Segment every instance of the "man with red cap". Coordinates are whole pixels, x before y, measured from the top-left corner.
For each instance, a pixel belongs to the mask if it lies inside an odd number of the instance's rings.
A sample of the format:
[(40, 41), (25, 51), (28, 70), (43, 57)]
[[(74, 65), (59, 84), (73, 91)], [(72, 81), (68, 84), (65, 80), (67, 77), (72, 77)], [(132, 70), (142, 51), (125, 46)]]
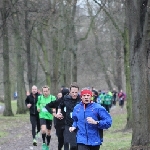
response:
[(74, 121), (72, 127), (69, 128), (69, 131), (72, 132), (76, 129), (77, 129), (77, 140), (78, 150), (99, 150), (100, 148), (101, 143), (102, 145), (103, 140), (100, 134), (99, 135), (99, 130), (104, 129), (109, 129), (107, 128), (111, 127), (112, 121), (112, 119), (110, 115), (106, 110), (105, 108), (100, 105), (96, 103), (91, 102), (92, 95), (92, 91), (88, 89), (85, 89), (81, 91), (81, 96), (82, 102), (81, 102), (75, 106), (72, 115), (72, 117)]

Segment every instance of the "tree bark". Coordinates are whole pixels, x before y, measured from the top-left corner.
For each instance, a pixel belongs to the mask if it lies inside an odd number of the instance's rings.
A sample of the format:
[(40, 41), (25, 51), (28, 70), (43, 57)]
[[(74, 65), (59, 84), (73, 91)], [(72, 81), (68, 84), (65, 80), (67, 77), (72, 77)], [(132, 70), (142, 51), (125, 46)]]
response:
[(24, 99), (25, 101), (25, 94), (24, 95), (23, 92), (24, 89), (24, 93), (25, 93), (25, 89), (23, 88), (24, 86), (24, 69), (22, 53), (23, 51), (22, 39), (19, 30), (20, 32), (19, 22), (19, 18), (17, 13), (13, 18), (14, 24), (14, 30), (15, 44), (15, 48), (17, 59), (17, 66), (16, 70), (17, 74), (17, 95), (18, 93), (17, 102), (17, 112), (15, 113), (19, 114), (23, 114), (26, 113), (26, 109)]
[(24, 0), (25, 8), (25, 44), (26, 48), (27, 60), (27, 75), (29, 87), (29, 89), (31, 89), (33, 85), (32, 76), (32, 66), (31, 57), (30, 42), (31, 38), (30, 40), (31, 36), (31, 33), (29, 33), (29, 26), (28, 13), (28, 9), (27, 11), (28, 5), (28, 0)]
[(146, 44), (146, 38), (148, 35), (147, 29), (148, 25), (148, 16), (149, 12), (148, 8), (150, 7), (149, 2), (148, 0), (128, 0), (127, 2), (128, 6), (128, 10), (130, 15), (129, 18), (130, 48), (130, 52), (131, 74), (131, 84), (133, 103), (132, 101), (133, 122), (132, 144), (131, 149), (139, 148), (142, 146), (145, 150), (148, 149), (148, 146), (150, 142), (150, 121), (149, 117), (150, 111), (150, 103), (149, 96), (150, 98), (149, 86), (150, 88), (148, 77), (148, 54)]
[(5, 108), (3, 114), (5, 116), (13, 116), (13, 114), (11, 106), (11, 88), (9, 72), (9, 50), (8, 33), (8, 29), (7, 18), (8, 13), (7, 6), (8, 2), (7, 0), (3, 0), (3, 7), (1, 13), (3, 22), (1, 23), (3, 23), (2, 27), (3, 31), (2, 30), (3, 36), (3, 64), (4, 62), (3, 69), (3, 73), (4, 89), (4, 98)]

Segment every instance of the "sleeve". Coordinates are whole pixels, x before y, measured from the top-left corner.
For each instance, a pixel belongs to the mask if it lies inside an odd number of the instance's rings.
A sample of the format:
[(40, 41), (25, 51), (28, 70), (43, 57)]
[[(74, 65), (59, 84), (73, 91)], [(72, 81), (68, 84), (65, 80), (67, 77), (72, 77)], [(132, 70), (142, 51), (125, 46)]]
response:
[(77, 114), (76, 111), (76, 106), (73, 110), (72, 116), (73, 122), (72, 127), (73, 127), (77, 128), (77, 123), (78, 119), (76, 115)]
[(57, 108), (58, 102), (59, 101), (51, 101), (50, 103), (46, 104), (45, 108), (47, 109), (49, 113), (52, 113), (52, 109), (50, 108)]
[(28, 103), (29, 105), (29, 96), (27, 96), (25, 100), (25, 105), (27, 106)]
[(38, 110), (39, 108), (40, 110), (40, 106), (41, 96), (38, 96), (38, 100), (36, 105)]
[(65, 106), (64, 101), (62, 99), (59, 105), (58, 104), (58, 109), (62, 109), (62, 111)]
[(111, 127), (112, 123), (112, 119), (110, 115), (106, 110), (105, 108), (101, 107), (98, 109), (98, 115), (100, 116), (100, 120), (98, 124), (98, 128), (103, 129), (107, 129)]
[(56, 98), (53, 94), (51, 100), (52, 101), (56, 101)]

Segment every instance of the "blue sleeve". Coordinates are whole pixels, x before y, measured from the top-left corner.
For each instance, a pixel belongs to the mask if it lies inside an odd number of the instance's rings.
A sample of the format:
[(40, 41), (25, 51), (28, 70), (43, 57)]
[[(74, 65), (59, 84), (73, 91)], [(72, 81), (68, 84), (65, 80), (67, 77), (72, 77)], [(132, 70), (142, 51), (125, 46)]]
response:
[(77, 122), (78, 120), (76, 115), (77, 113), (76, 112), (76, 108), (74, 108), (72, 115), (73, 122), (72, 127), (78, 128), (77, 127)]
[(103, 129), (107, 129), (111, 127), (112, 123), (112, 119), (110, 115), (106, 110), (105, 108), (101, 107), (99, 108), (98, 109), (98, 113), (100, 117), (100, 120), (98, 124), (98, 128)]

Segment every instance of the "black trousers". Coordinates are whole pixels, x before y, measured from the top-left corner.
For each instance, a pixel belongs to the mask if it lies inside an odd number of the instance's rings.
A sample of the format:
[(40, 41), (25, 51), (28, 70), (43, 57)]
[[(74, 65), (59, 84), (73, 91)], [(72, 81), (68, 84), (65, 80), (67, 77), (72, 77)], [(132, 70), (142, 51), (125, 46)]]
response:
[(38, 113), (37, 115), (30, 115), (30, 120), (32, 127), (32, 134), (33, 140), (35, 138), (36, 132), (36, 127), (37, 129), (37, 133), (40, 132), (40, 121)]
[(57, 125), (55, 126), (56, 130), (56, 134), (58, 138), (58, 150), (62, 150), (63, 144), (64, 146), (64, 150), (69, 150), (69, 143), (64, 143), (64, 138), (63, 133), (64, 135), (65, 126), (62, 125), (58, 126)]
[(78, 150), (99, 150), (100, 149), (100, 145), (94, 146), (86, 145), (82, 144), (78, 144)]

